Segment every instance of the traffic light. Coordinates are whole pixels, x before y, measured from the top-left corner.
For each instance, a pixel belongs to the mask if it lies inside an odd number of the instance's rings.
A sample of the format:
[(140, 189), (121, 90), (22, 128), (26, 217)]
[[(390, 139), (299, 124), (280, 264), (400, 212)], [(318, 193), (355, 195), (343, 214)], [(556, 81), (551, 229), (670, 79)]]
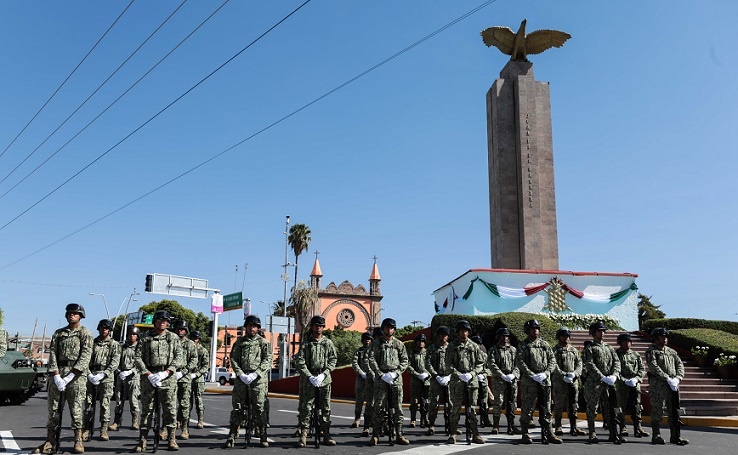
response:
[(153, 292), (153, 278), (154, 278), (153, 274), (148, 274), (146, 275), (145, 286), (145, 292)]
[(231, 337), (232, 337), (230, 333), (226, 332), (224, 336), (225, 345), (228, 346), (232, 345), (231, 344)]

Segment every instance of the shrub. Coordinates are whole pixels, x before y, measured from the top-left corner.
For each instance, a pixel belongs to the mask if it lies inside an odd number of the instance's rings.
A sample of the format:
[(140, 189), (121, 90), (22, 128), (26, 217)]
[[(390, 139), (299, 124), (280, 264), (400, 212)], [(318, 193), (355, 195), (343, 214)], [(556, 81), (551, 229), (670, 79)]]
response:
[(608, 315), (600, 314), (568, 314), (546, 313), (540, 313), (547, 316), (554, 322), (564, 327), (571, 329), (583, 329), (588, 330), (590, 325), (595, 322), (600, 321), (604, 323), (608, 330), (624, 330), (619, 324), (619, 320)]
[(472, 328), (472, 335), (481, 335), (484, 345), (488, 348), (496, 343), (495, 334), (498, 329), (505, 327), (509, 329), (511, 333), (510, 341), (512, 345), (516, 345), (528, 336), (523, 333), (523, 324), (530, 319), (538, 319), (541, 325), (541, 337), (551, 344), (555, 343), (555, 333), (561, 326), (554, 322), (546, 315), (533, 313), (511, 312), (487, 316), (475, 316), (456, 314), (441, 314), (434, 316), (431, 325), (432, 335), (439, 326), (448, 326), (450, 331), (449, 341), (457, 338), (454, 329), (458, 320), (468, 320)]
[(661, 319), (653, 319), (645, 321), (642, 326), (642, 330), (648, 332), (657, 327), (663, 327), (672, 330), (702, 328), (718, 330), (738, 335), (738, 322), (730, 321), (709, 320), (696, 318), (665, 318)]
[(698, 346), (702, 348), (707, 348), (708, 352), (719, 353), (724, 353), (727, 355), (733, 355), (738, 354), (738, 335), (733, 334), (718, 330), (703, 328), (693, 328), (691, 329), (679, 329), (670, 331), (669, 342), (684, 349), (689, 351)]
[(691, 352), (693, 355), (705, 357), (707, 356), (709, 351), (709, 347), (707, 346), (695, 346), (691, 348)]
[(351, 365), (355, 351), (361, 346), (361, 332), (352, 330), (345, 330), (342, 326), (336, 325), (333, 330), (328, 329), (323, 332), (325, 336), (333, 341), (337, 352), (337, 367)]
[(722, 353), (720, 353), (719, 357), (714, 360), (714, 364), (717, 366), (729, 366), (736, 365), (736, 355), (729, 355), (729, 356)]

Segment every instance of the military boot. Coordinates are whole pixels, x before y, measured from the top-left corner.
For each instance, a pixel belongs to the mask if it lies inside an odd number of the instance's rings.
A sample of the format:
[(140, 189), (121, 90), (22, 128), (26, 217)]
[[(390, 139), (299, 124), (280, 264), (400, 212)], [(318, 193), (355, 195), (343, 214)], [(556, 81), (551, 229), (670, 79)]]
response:
[(577, 421), (576, 417), (570, 417), (569, 422), (570, 420), (570, 435), (575, 436), (581, 436), (586, 434), (585, 432), (577, 427)]
[(609, 434), (608, 441), (613, 443), (619, 445), (627, 441), (623, 438), (620, 434), (618, 430), (618, 424), (614, 422), (608, 423), (609, 430)]
[(164, 426), (163, 426), (160, 431), (159, 436), (160, 436), (160, 440), (167, 440), (168, 436), (168, 427)]
[(521, 435), (522, 433), (521, 442), (523, 444), (532, 444), (533, 442), (529, 434), (528, 433), (528, 427), (524, 425), (522, 426), (521, 427)]
[(449, 436), (447, 440), (447, 444), (455, 444), (456, 442), (457, 427), (454, 425), (449, 424), (449, 426), (448, 430)]
[(182, 429), (180, 437), (184, 440), (188, 440), (189, 438), (189, 421), (184, 419), (181, 423), (180, 428)]
[(483, 444), (485, 443), (484, 439), (480, 436), (478, 431), (477, 428), (474, 428), (472, 434), (472, 438), (471, 442), (475, 444)]
[(330, 435), (330, 423), (328, 424), (324, 424), (322, 428), (323, 440), (323, 445), (328, 446), (335, 446), (336, 444), (335, 440), (332, 439)]
[(435, 422), (433, 421), (429, 421), (427, 425), (427, 429), (426, 434), (427, 436), (431, 436), (435, 435)]
[(562, 417), (560, 416), (556, 416), (554, 420), (555, 420), (554, 429), (554, 435), (560, 436), (564, 434), (562, 427)]
[(596, 434), (595, 427), (595, 422), (592, 420), (588, 420), (588, 426), (589, 434), (588, 443), (591, 444), (597, 444), (599, 441)]
[(628, 436), (629, 434), (627, 428), (624, 423), (623, 423), (619, 425), (620, 430), (619, 433), (620, 436)]
[(120, 422), (116, 421), (113, 422), (113, 423), (108, 426), (108, 430), (111, 431), (119, 431), (120, 427)]
[(421, 417), (420, 424), (421, 428), (424, 428), (428, 426), (427, 413), (421, 409)]
[(197, 428), (199, 429), (203, 429), (204, 427), (204, 421), (203, 419), (204, 417), (201, 413), (199, 416), (198, 414)]
[(689, 444), (688, 440), (681, 438), (681, 429), (679, 424), (671, 425), (670, 428), (671, 430), (670, 443), (675, 444), (680, 446), (684, 446)]
[(541, 427), (541, 442), (544, 446), (549, 444), (549, 438), (553, 436), (550, 432), (550, 426), (546, 425), (547, 424), (542, 424)]
[(82, 442), (82, 430), (80, 429), (75, 429), (74, 432), (74, 446), (72, 450), (72, 453), (79, 454), (84, 453), (84, 448)]
[(131, 453), (141, 453), (145, 452), (146, 448), (146, 443), (148, 435), (148, 431), (142, 430), (140, 430), (139, 435), (139, 439), (136, 446), (131, 450)]
[(298, 445), (296, 446), (301, 448), (306, 447), (308, 429), (300, 429), (299, 432), (299, 439), (297, 444)]
[(108, 441), (109, 440), (108, 429), (108, 423), (104, 421), (101, 425), (100, 432), (100, 440), (104, 441)]
[(178, 451), (179, 447), (176, 440), (176, 431), (175, 429), (171, 429), (168, 434), (168, 445), (167, 450), (172, 451)]
[(657, 425), (652, 425), (652, 437), (651, 444), (654, 445), (663, 445), (666, 443), (665, 442), (660, 433), (660, 427)]
[(239, 431), (239, 426), (237, 425), (231, 425), (229, 429), (229, 433), (226, 441), (223, 447), (224, 448), (232, 448), (235, 444), (235, 440), (237, 439)]
[(553, 444), (562, 444), (563, 440), (556, 435), (555, 433), (553, 434), (551, 433), (551, 429), (549, 425), (547, 429), (547, 430), (549, 442)]
[(499, 434), (499, 430), (500, 416), (498, 415), (493, 415), (492, 427), (491, 434)]
[(520, 427), (516, 427), (515, 424), (515, 415), (513, 414), (509, 416), (505, 415), (508, 422), (508, 429), (507, 433), (510, 435), (517, 434), (522, 434)]
[(53, 446), (55, 439), (55, 434), (53, 430), (47, 428), (47, 434), (46, 441), (38, 447), (34, 449), (32, 453), (37, 454), (41, 453), (46, 454), (53, 454)]
[(354, 421), (353, 422), (350, 426), (350, 428), (358, 428), (360, 424), (360, 417), (361, 419), (360, 411), (359, 413), (355, 413)]
[(480, 410), (481, 415), (480, 413), (481, 418), (480, 419), (481, 427), (488, 427), (492, 426), (492, 424), (489, 418), (489, 411), (487, 410)]
[(134, 430), (140, 430), (139, 421), (139, 415), (140, 414), (136, 413), (132, 415), (132, 427), (130, 427)]
[(644, 437), (648, 437), (649, 433), (644, 431), (642, 428), (641, 423), (640, 421), (636, 421), (634, 424), (634, 433), (635, 437), (639, 438)]
[(409, 424), (411, 428), (415, 428), (416, 427), (416, 423), (417, 411), (415, 410), (411, 410), (410, 413), (411, 415), (410, 420), (410, 424)]
[(402, 424), (399, 424), (395, 426), (396, 441), (395, 442), (400, 445), (409, 445), (410, 441), (406, 438), (404, 437), (402, 429)]

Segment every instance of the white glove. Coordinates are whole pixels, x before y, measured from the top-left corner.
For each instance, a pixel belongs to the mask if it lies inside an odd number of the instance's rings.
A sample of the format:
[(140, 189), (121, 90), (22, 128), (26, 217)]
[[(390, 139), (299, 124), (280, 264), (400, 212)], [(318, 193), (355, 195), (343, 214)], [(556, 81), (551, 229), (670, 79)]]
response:
[(611, 376), (608, 376), (610, 382), (609, 383), (610, 386), (614, 386), (617, 381), (617, 376), (613, 375), (609, 375)]
[(389, 384), (393, 384), (393, 381), (394, 383), (396, 373), (388, 372), (386, 373), (384, 373), (381, 378), (382, 380)]
[(315, 387), (318, 387), (319, 385), (319, 383), (317, 381), (317, 377), (313, 376), (310, 376), (309, 379), (310, 383)]
[(176, 380), (177, 380), (181, 379), (184, 375), (184, 373), (180, 371), (179, 371), (174, 375), (176, 376)]
[(613, 386), (615, 384), (616, 380), (615, 376), (611, 376), (613, 375), (609, 376), (603, 376), (601, 379), (601, 381), (605, 383), (609, 386)]
[(157, 374), (151, 374), (147, 377), (153, 387), (157, 388), (161, 386), (161, 381), (159, 377), (159, 376), (158, 372)]
[(63, 378), (63, 379), (67, 385), (75, 378), (75, 374), (72, 372), (71, 371), (68, 375)]
[(367, 377), (366, 373), (363, 372), (359, 375), (363, 378), (361, 379), (366, 379), (366, 375)]
[[(326, 374), (324, 373), (322, 373), (316, 376), (317, 384), (318, 388), (324, 382), (326, 378)], [(250, 373), (255, 376), (254, 379), (255, 380), (258, 375), (257, 373)]]
[(118, 376), (119, 376), (120, 380), (124, 380), (131, 374), (130, 370), (124, 370), (120, 372)]
[(515, 379), (515, 375), (511, 373), (509, 374), (503, 374), (501, 377), (504, 381), (510, 383)]
[(60, 375), (54, 375), (54, 382), (57, 388), (60, 392), (64, 391), (67, 383), (65, 381)]
[(627, 386), (632, 387), (637, 387), (635, 386), (639, 383), (638, 382), (637, 378), (633, 378), (629, 379), (624, 381), (624, 382)]
[(570, 378), (572, 382), (573, 383), (576, 377), (576, 375), (572, 372), (568, 373), (565, 375)]
[(88, 373), (88, 380), (94, 385), (98, 385), (99, 383), (99, 381), (97, 381), (96, 375), (94, 375), (90, 373), (89, 375)]
[(669, 385), (672, 391), (677, 391), (680, 381), (680, 379), (675, 377), (667, 380), (667, 382)]
[(439, 375), (438, 374), (435, 378), (438, 383), (443, 386), (444, 384), (444, 377)]
[(458, 374), (459, 379), (464, 382), (467, 383), (471, 380), (473, 376), (472, 373), (465, 373), (461, 374)]
[(448, 386), (448, 383), (449, 385), (451, 379), (451, 375), (446, 375), (448, 376), (444, 376), (444, 381), (442, 385), (444, 386)]
[(197, 374), (195, 373), (191, 373), (190, 375), (190, 379), (193, 380), (197, 378)]
[(158, 381), (160, 384), (160, 386), (162, 382), (170, 376), (166, 370), (164, 371), (162, 371), (156, 374), (158, 377)]
[(547, 373), (543, 372), (539, 373), (538, 373), (533, 376), (533, 379), (540, 384), (541, 384), (547, 379), (548, 375)]
[(247, 374), (242, 373), (242, 374), (239, 375), (239, 378), (244, 384), (248, 385), (252, 382)]
[(486, 380), (486, 375), (482, 374), (478, 374), (477, 377), (478, 381), (482, 382)]
[(422, 372), (420, 379), (424, 381), (431, 376), (430, 375), (430, 374), (426, 372), (424, 372), (423, 374)]
[(105, 377), (106, 377), (106, 373), (102, 372), (95, 376), (97, 377), (98, 383), (102, 382)]
[(566, 383), (571, 384), (573, 383), (573, 379), (568, 375), (564, 375), (563, 377), (563, 381)]

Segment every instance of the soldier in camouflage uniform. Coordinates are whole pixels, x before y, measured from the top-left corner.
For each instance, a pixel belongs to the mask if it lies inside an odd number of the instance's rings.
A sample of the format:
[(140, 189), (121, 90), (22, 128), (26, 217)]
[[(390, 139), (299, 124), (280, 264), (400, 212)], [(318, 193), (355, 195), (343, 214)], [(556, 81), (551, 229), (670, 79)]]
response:
[[(313, 406), (319, 406), (321, 411), (323, 444), (329, 446), (336, 445), (335, 441), (330, 437), (331, 413), (330, 403), (332, 379), (331, 372), (335, 369), (337, 361), (337, 353), (333, 342), (322, 334), (325, 327), (325, 319), (321, 316), (312, 316), (310, 323), (310, 332), (302, 343), (295, 363), (300, 373), (300, 380), (302, 384), (302, 392), (299, 401), (299, 414), (300, 436), (298, 447), (305, 447)], [(316, 402), (316, 389), (319, 389), (320, 402)]]
[(489, 420), (489, 408), (488, 404), (493, 395), (490, 390), (489, 385), (488, 378), (491, 372), (487, 367), (487, 350), (480, 335), (471, 336), (471, 340), (479, 346), (483, 354), (484, 365), (482, 373), (479, 374), (477, 378), (479, 385), (478, 402), (480, 418), (480, 427), (485, 428), (483, 427), (493, 426)]
[(243, 419), (248, 399), (248, 404), (253, 415), (255, 425), (259, 428), (260, 446), (264, 448), (268, 447), (266, 421), (264, 417), (264, 405), (268, 392), (268, 376), (271, 370), (272, 362), (272, 352), (268, 342), (257, 334), (261, 325), (258, 316), (250, 315), (245, 318), (245, 335), (237, 339), (232, 346), (230, 354), (231, 364), (237, 377), (232, 394), (232, 410), (230, 414), (230, 425), (228, 437), (224, 448), (232, 448), (238, 435), (240, 425)]
[(604, 334), (607, 329), (603, 322), (599, 321), (590, 324), (589, 331), (593, 338), (592, 343), (585, 348), (583, 356), (583, 363), (587, 373), (587, 378), (584, 388), (585, 400), (587, 404), (587, 415), (589, 435), (589, 443), (599, 443), (595, 430), (595, 420), (601, 399), (603, 401), (601, 412), (608, 425), (609, 435), (609, 441), (619, 445), (625, 441), (617, 430), (617, 410), (612, 407), (608, 397), (610, 393), (614, 393), (614, 386), (619, 376), (621, 367), (619, 359), (613, 348), (602, 340)]
[(179, 338), (182, 348), (182, 363), (175, 374), (177, 382), (177, 425), (181, 430), (181, 438), (185, 440), (189, 439), (189, 426), (192, 392), (192, 382), (191, 373), (197, 370), (198, 364), (198, 360), (197, 347), (194, 342), (187, 337), (189, 331), (186, 321), (182, 320), (177, 320), (174, 325), (174, 331)]
[(155, 313), (153, 318), (154, 328), (143, 336), (136, 351), (135, 360), (136, 369), (142, 374), (141, 385), (142, 389), (141, 394), (142, 419), (138, 442), (132, 452), (141, 452), (145, 451), (148, 434), (152, 424), (155, 394), (162, 409), (162, 426), (166, 427), (168, 444), (168, 450), (178, 450), (175, 429), (177, 413), (176, 406), (176, 394), (177, 388), (176, 377), (177, 369), (184, 363), (181, 344), (178, 336), (167, 330), (172, 319), (167, 310), (160, 310)]
[(520, 373), (515, 363), (517, 349), (509, 344), (510, 330), (504, 327), (497, 330), (496, 334), (497, 344), (491, 347), (488, 353), (486, 367), (492, 378), (492, 387), (494, 392), (492, 410), (493, 418), (491, 434), (499, 434), (499, 423), (503, 408), (511, 411), (506, 413), (506, 418), (508, 422), (509, 434), (520, 434), (520, 429), (514, 425), (517, 400), (517, 386)]
[(567, 411), (570, 424), (570, 435), (575, 436), (580, 436), (586, 433), (577, 427), (578, 393), (578, 382), (577, 378), (581, 377), (583, 367), (579, 350), (569, 343), (571, 335), (569, 330), (562, 328), (557, 331), (556, 336), (558, 343), (552, 348), (556, 361), (556, 367), (552, 374), (552, 387), (554, 402), (554, 434), (559, 436), (564, 434), (562, 427), (562, 420), (563, 412)]
[(458, 338), (449, 344), (445, 358), (446, 370), (451, 376), (449, 387), (451, 410), (449, 418), (449, 437), (446, 443), (455, 444), (461, 406), (464, 405), (466, 410), (466, 418), (465, 425), (471, 426), (472, 438), (471, 442), (482, 445), (485, 441), (479, 436), (476, 418), (477, 411), (476, 407), (477, 402), (479, 385), (477, 376), (484, 370), (484, 359), (482, 351), (477, 344), (469, 339), (471, 327), (467, 320), (459, 320), (456, 325), (456, 331)]
[(676, 351), (668, 347), (668, 330), (664, 328), (654, 328), (651, 333), (653, 344), (647, 349), (645, 354), (649, 372), (649, 387), (651, 406), (652, 444), (666, 444), (660, 433), (660, 426), (664, 413), (667, 412), (671, 431), (670, 443), (682, 446), (689, 444), (688, 440), (681, 438), (681, 423), (678, 416), (670, 412), (673, 404), (672, 400), (679, 398), (679, 385), (684, 377), (684, 366)]
[(8, 343), (7, 338), (7, 332), (3, 329), (0, 326), (0, 358), (4, 357), (6, 355), (7, 351), (7, 347)]
[(410, 426), (415, 429), (416, 423), (416, 418), (418, 409), (420, 410), (421, 418), (421, 427), (427, 426), (427, 397), (429, 392), (430, 382), (430, 373), (428, 373), (425, 366), (427, 352), (426, 354), (425, 344), (427, 340), (425, 334), (418, 334), (412, 343), (412, 347), (408, 353), (409, 362), (407, 370), (411, 376), (410, 419)]
[(520, 345), (517, 353), (516, 364), (520, 371), (521, 379), (521, 397), (522, 403), (521, 418), (522, 440), (523, 444), (531, 444), (532, 440), (527, 432), (532, 419), (536, 401), (539, 401), (539, 421), (541, 425), (541, 433), (542, 443), (548, 443), (561, 444), (563, 441), (551, 432), (551, 381), (550, 377), (556, 367), (556, 361), (550, 345), (540, 337), (540, 324), (538, 320), (529, 320), (524, 325), (524, 331), (528, 336)]
[[(372, 334), (368, 332), (364, 332), (361, 337), (361, 341), (362, 345), (356, 350), (352, 359), (352, 368), (357, 376), (355, 382), (355, 397), (354, 420), (350, 428), (358, 428), (360, 421), (362, 408), (366, 399), (366, 394), (367, 372), (369, 371), (368, 356), (371, 350)], [(371, 403), (367, 401), (365, 416), (365, 430), (369, 425), (367, 422), (370, 413)]]
[(396, 443), (403, 445), (411, 443), (403, 436), (402, 429), (404, 418), (402, 409), (403, 391), (402, 373), (406, 370), (409, 363), (407, 352), (402, 342), (393, 336), (396, 329), (395, 319), (387, 318), (382, 321), (381, 327), (383, 334), (382, 338), (372, 344), (372, 351), (369, 361), (375, 379), (373, 417), (373, 433), (369, 444), (373, 446), (378, 443), (381, 426), (385, 416), (389, 398), (394, 411), (395, 421), (389, 423), (391, 432), (393, 424), (396, 435)]
[(191, 384), (193, 391), (192, 395), (193, 399), (191, 405), (195, 407), (198, 418), (197, 425), (198, 430), (204, 428), (204, 405), (203, 401), (204, 385), (204, 375), (208, 372), (210, 365), (210, 358), (208, 350), (200, 344), (202, 339), (201, 335), (199, 331), (191, 331), (190, 338), (195, 344), (197, 351), (197, 366), (195, 370), (190, 372)]
[(50, 341), (50, 354), (48, 364), (48, 373), (53, 379), (54, 384), (48, 385), (48, 408), (47, 437), (45, 442), (34, 450), (34, 453), (52, 454), (54, 435), (54, 429), (58, 423), (58, 418), (57, 414), (60, 403), (61, 393), (65, 392), (64, 397), (70, 413), (75, 442), (72, 452), (77, 454), (85, 452), (82, 442), (83, 420), (83, 408), (85, 399), (87, 376), (93, 347), (93, 337), (90, 331), (81, 325), (81, 318), (85, 318), (85, 311), (81, 304), (72, 303), (66, 306), (66, 318), (68, 325), (55, 331)]
[(427, 435), (431, 436), (435, 434), (435, 422), (438, 412), (439, 402), (445, 398), (450, 401), (448, 386), (451, 378), (446, 372), (446, 354), (448, 345), (449, 329), (445, 326), (439, 326), (436, 330), (436, 342), (427, 350), (426, 357), (426, 369), (431, 376), (430, 387), (429, 419), (428, 426)]
[(641, 390), (640, 385), (645, 374), (645, 369), (643, 361), (638, 353), (631, 349), (632, 345), (632, 336), (628, 333), (623, 333), (618, 336), (617, 341), (620, 347), (616, 350), (621, 366), (620, 376), (615, 386), (617, 394), (620, 429), (620, 436), (627, 436), (628, 434), (625, 424), (625, 412), (629, 407), (631, 411), (631, 417), (634, 424), (634, 435), (639, 438), (650, 435), (642, 429), (641, 404)]
[[(369, 360), (372, 354), (371, 345), (366, 354), (365, 363), (366, 382), (364, 395), (365, 395), (366, 406), (364, 416), (364, 427), (361, 433), (361, 436), (369, 436), (370, 432), (369, 429), (373, 426), (374, 408), (374, 390), (375, 384), (378, 379), (374, 377), (374, 373), (369, 363)], [(372, 332), (372, 345), (380, 341), (384, 336), (381, 327), (375, 327)]]
[(126, 341), (121, 347), (121, 352), (118, 377), (118, 385), (115, 390), (114, 399), (116, 402), (115, 421), (109, 426), (109, 430), (114, 431), (118, 431), (121, 425), (122, 414), (124, 401), (128, 401), (132, 419), (132, 430), (139, 430), (140, 402), (140, 375), (135, 366), (135, 352), (138, 346), (138, 340), (140, 336), (140, 331), (138, 327), (133, 326), (129, 326), (126, 335)]
[[(88, 423), (89, 413), (94, 412), (93, 405), (93, 397), (100, 407), (100, 439), (104, 441), (109, 440), (108, 431), (108, 426), (110, 418), (110, 401), (114, 391), (115, 371), (120, 363), (121, 347), (119, 343), (112, 339), (111, 335), (114, 323), (107, 319), (102, 319), (97, 326), (99, 336), (94, 339), (93, 350), (90, 363), (86, 393), (86, 404), (83, 419)], [(90, 427), (83, 432), (83, 441), (90, 441), (93, 430), (94, 422), (89, 422)]]

